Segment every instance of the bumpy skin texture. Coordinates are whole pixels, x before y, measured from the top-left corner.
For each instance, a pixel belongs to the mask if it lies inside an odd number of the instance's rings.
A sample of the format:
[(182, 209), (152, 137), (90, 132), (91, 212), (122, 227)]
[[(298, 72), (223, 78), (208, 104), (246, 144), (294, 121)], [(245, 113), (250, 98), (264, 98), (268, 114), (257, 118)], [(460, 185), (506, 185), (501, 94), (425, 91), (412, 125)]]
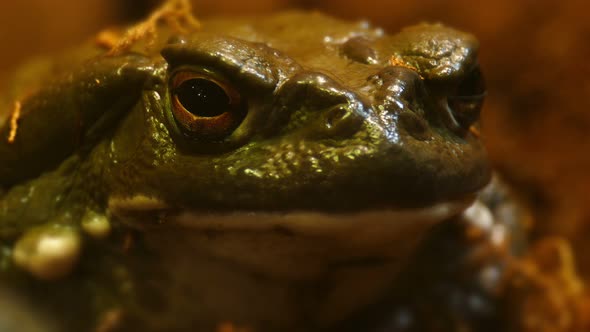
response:
[[(131, 231), (113, 215), (114, 206), (129, 208), (120, 201), (137, 196), (148, 197), (168, 211), (190, 210), (211, 213), (243, 211), (315, 211), (339, 213), (373, 209), (421, 208), (471, 196), (489, 181), (490, 171), (481, 142), (447, 103), (449, 96), (456, 96), (458, 87), (477, 67), (477, 43), (472, 36), (440, 25), (418, 25), (391, 36), (364, 23), (352, 24), (317, 14), (292, 12), (256, 19), (216, 19), (205, 21), (201, 30), (187, 36), (172, 36), (164, 27), (147, 51), (140, 45), (126, 54), (106, 55), (99, 50), (81, 51), (67, 65), (58, 62), (48, 64), (37, 78), (36, 87), (25, 86), (14, 93), (23, 104), (14, 143), (6, 140), (12, 127), (7, 120), (1, 129), (0, 154), (0, 237), (4, 250), (1, 280), (20, 285), (33, 295), (43, 288), (10, 263), (10, 247), (34, 226), (76, 229), (90, 215), (106, 216), (115, 230), (108, 240), (86, 239), (79, 269), (67, 279), (48, 292), (71, 304), (83, 297), (94, 299), (80, 309), (91, 323), (109, 307), (126, 307), (124, 297), (134, 292), (124, 289), (132, 274), (141, 274), (152, 261), (120, 250)], [(195, 139), (184, 135), (171, 113), (170, 76), (182, 68), (206, 69), (233, 85), (247, 102), (247, 116), (237, 128), (224, 139)], [(63, 285), (80, 293), (64, 294)], [(83, 322), (74, 322), (72, 328), (85, 328)], [(157, 222), (161, 215), (143, 216)]]
[[(51, 169), (85, 145), (94, 144), (82, 162), (98, 174), (91, 174), (84, 181), (99, 182), (105, 194), (141, 192), (191, 206), (261, 209), (323, 208), (351, 204), (354, 209), (368, 204), (423, 205), (472, 193), (488, 181), (489, 173), (484, 152), (478, 139), (466, 131), (455, 132), (445, 125), (447, 111), (438, 105), (475, 65), (477, 44), (471, 36), (440, 26), (425, 25), (412, 28), (394, 36), (387, 36), (374, 29), (343, 23), (318, 15), (289, 14), (249, 23), (236, 20), (207, 22), (202, 31), (174, 44), (166, 45), (161, 52), (166, 60), (155, 54), (94, 58), (42, 87), (39, 92), (25, 99), (15, 143), (1, 142), (1, 181), (6, 186), (21, 183)], [(173, 137), (166, 118), (169, 111), (167, 74), (179, 66), (204, 66), (229, 78), (248, 100), (248, 116), (239, 128), (223, 142), (195, 142)], [(352, 36), (367, 38), (375, 54), (375, 64), (365, 64), (350, 60), (339, 46)], [(334, 107), (346, 110), (330, 127), (325, 121)], [(388, 64), (392, 55), (418, 71)], [(120, 124), (124, 128), (109, 136), (122, 116), (130, 119)], [(314, 29), (302, 29), (301, 22), (307, 22)], [(5, 125), (2, 132), (6, 137), (9, 127)], [(362, 197), (350, 193), (364, 192)]]

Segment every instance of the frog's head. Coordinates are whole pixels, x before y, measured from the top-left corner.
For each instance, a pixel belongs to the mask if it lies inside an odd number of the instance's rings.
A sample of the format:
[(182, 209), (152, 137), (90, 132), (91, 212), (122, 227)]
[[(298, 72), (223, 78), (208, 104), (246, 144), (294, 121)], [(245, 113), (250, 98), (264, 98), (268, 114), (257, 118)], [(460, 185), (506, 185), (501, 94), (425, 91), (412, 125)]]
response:
[(240, 23), (210, 22), (212, 33), (206, 30), (189, 36), (172, 38), (160, 53), (164, 59), (155, 71), (153, 82), (144, 92), (140, 101), (112, 141), (112, 159), (117, 162), (116, 183), (121, 195), (128, 197), (138, 193), (200, 210), (227, 209), (277, 211), (293, 210), (352, 211), (367, 209), (422, 207), (469, 198), (488, 181), (490, 173), (485, 154), (475, 129), (483, 96), (481, 78), (476, 59), (477, 44), (472, 36), (438, 25), (422, 25), (407, 29), (392, 37), (361, 27), (352, 32), (321, 23), (325, 31), (289, 33), (272, 26), (281, 20), (249, 26), (248, 35), (240, 35)]
[[(483, 95), (481, 78), (476, 59), (477, 44), (472, 36), (438, 25), (420, 25), (390, 37), (364, 26), (352, 26), (320, 15), (286, 14), (247, 24), (239, 21), (206, 21), (202, 32), (172, 39), (162, 50), (151, 84), (108, 142), (109, 157), (109, 210), (135, 226), (152, 231), (144, 233), (147, 241), (169, 260), (161, 270), (180, 270), (188, 277), (175, 283), (194, 285), (190, 276), (203, 274), (197, 262), (202, 256), (218, 258), (229, 265), (226, 272), (208, 272), (207, 287), (234, 294), (234, 298), (250, 298), (241, 282), (222, 282), (234, 279), (237, 270), (272, 278), (270, 285), (252, 280), (256, 294), (267, 294), (275, 280), (326, 282), (326, 295), (305, 301), (293, 295), (311, 316), (331, 321), (383, 294), (423, 236), (437, 223), (459, 213), (473, 201), (476, 192), (487, 183), (491, 172), (476, 127)], [(213, 296), (205, 301), (219, 310), (221, 320), (233, 302)], [(271, 300), (260, 307), (276, 308)], [(310, 25), (301, 30), (301, 21)]]

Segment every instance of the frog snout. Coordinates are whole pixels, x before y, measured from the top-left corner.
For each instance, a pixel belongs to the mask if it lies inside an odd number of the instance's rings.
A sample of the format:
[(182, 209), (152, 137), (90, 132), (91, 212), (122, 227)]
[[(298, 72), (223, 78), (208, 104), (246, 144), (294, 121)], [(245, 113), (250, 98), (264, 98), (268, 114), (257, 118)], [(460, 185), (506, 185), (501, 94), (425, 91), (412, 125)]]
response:
[(314, 139), (344, 139), (349, 138), (359, 131), (365, 119), (359, 109), (359, 105), (353, 102), (345, 102), (323, 108), (318, 110), (319, 114), (305, 126), (299, 130), (304, 137)]
[(346, 103), (344, 104), (340, 104), (327, 108), (322, 114), (316, 124), (318, 133), (323, 133), (325, 136), (335, 138), (333, 137), (344, 138), (349, 137), (355, 134), (359, 129), (363, 122), (363, 118), (354, 103)]
[(408, 134), (418, 140), (428, 140), (431, 136), (430, 127), (428, 121), (428, 110), (433, 108), (430, 104), (427, 90), (420, 75), (414, 70), (405, 67), (397, 66), (388, 66), (378, 72), (367, 80), (367, 90), (372, 92), (372, 98), (373, 102), (372, 109), (375, 114), (386, 131), (394, 131), (388, 134), (388, 136), (396, 137), (399, 129), (403, 129)]
[(296, 119), (300, 124), (299, 130), (307, 137), (314, 138), (348, 138), (358, 132), (368, 115), (366, 103), (353, 93), (325, 74), (314, 72), (303, 72), (295, 75), (282, 84), (276, 95), (275, 112), (281, 113), (284, 118)]

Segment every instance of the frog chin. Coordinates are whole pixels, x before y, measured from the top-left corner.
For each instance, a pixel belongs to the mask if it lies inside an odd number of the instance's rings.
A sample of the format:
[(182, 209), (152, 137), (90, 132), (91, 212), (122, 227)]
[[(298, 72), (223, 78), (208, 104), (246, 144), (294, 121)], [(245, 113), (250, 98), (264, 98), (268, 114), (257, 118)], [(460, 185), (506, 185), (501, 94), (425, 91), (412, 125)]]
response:
[[(341, 262), (379, 258), (399, 260), (409, 254), (425, 234), (435, 225), (460, 214), (473, 204), (475, 196), (435, 204), (421, 208), (396, 209), (392, 208), (370, 209), (345, 213), (297, 210), (281, 212), (271, 211), (205, 212), (198, 210), (172, 208), (167, 204), (155, 198), (138, 195), (128, 198), (110, 198), (109, 203), (110, 213), (128, 226), (143, 230), (147, 236), (166, 234), (173, 237), (189, 233), (194, 240), (192, 245), (201, 252), (206, 252), (212, 256), (260, 267), (265, 273), (294, 277), (298, 273), (305, 275), (306, 266), (311, 268), (315, 259), (319, 267), (326, 262)], [(304, 265), (293, 266), (301, 258)]]
[[(388, 209), (341, 213), (309, 211), (273, 212), (240, 212), (216, 213), (185, 210), (173, 210), (156, 199), (141, 197), (128, 199), (111, 199), (108, 204), (112, 214), (128, 225), (142, 230), (143, 243), (160, 257), (154, 264), (157, 271), (170, 271), (170, 284), (183, 285), (175, 298), (184, 298), (187, 293), (196, 294), (207, 303), (207, 310), (198, 313), (204, 321), (211, 318), (224, 320), (248, 317), (255, 321), (264, 321), (278, 317), (294, 322), (311, 320), (321, 326), (328, 326), (378, 299), (391, 287), (422, 239), (436, 224), (460, 214), (474, 202), (473, 197), (441, 203), (418, 209)], [(227, 308), (236, 308), (236, 313), (229, 313)], [(225, 298), (218, 294), (232, 294)], [(179, 309), (187, 305), (179, 302)]]

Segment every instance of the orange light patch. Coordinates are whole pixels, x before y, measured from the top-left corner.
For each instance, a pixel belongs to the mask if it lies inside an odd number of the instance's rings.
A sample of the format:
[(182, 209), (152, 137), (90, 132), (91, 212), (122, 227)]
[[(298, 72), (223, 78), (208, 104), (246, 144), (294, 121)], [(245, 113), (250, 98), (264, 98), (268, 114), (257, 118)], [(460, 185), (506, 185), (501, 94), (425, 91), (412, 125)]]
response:
[(105, 49), (110, 50), (114, 48), (122, 37), (119, 33), (113, 30), (109, 29), (99, 32), (96, 37), (95, 41), (98, 46)]
[(115, 55), (130, 48), (136, 42), (145, 38), (150, 45), (156, 38), (156, 28), (159, 22), (163, 21), (174, 30), (183, 34), (200, 29), (200, 23), (192, 14), (192, 8), (189, 0), (169, 0), (163, 4), (160, 8), (156, 10), (144, 21), (137, 24), (129, 29), (122, 38), (115, 42), (108, 54)]
[(22, 106), (20, 101), (15, 101), (12, 113), (11, 112), (10, 123), (10, 130), (8, 138), (8, 143), (14, 143), (17, 134), (18, 128), (18, 122), (20, 118), (21, 112), (21, 108)]
[(392, 66), (396, 66), (403, 67), (409, 69), (418, 73), (421, 79), (423, 79), (422, 74), (421, 76), (419, 70), (415, 67), (408, 64), (396, 56), (394, 55), (392, 55), (389, 60), (389, 64)]
[(216, 330), (216, 332), (251, 332), (251, 329), (242, 327), (238, 327), (233, 324), (229, 322), (224, 322), (219, 324)]

